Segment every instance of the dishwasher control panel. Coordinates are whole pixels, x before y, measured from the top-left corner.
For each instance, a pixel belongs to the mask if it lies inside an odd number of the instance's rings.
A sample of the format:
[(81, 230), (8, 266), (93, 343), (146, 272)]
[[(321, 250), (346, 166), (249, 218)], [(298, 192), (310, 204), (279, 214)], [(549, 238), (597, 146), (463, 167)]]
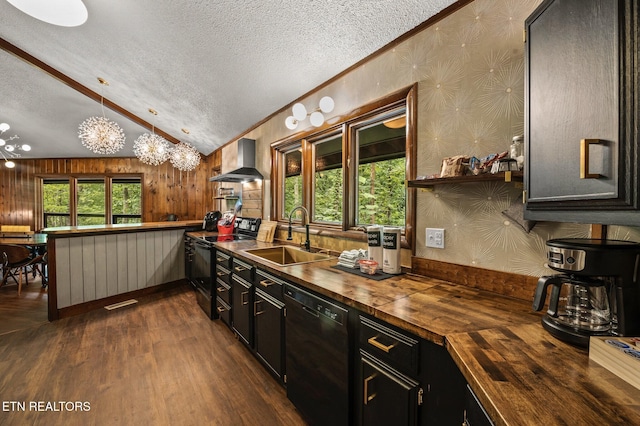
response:
[(317, 313), (318, 314), (340, 324), (345, 324), (345, 319), (347, 315), (347, 310), (328, 301), (296, 287), (285, 285), (285, 295), (302, 305), (305, 310)]

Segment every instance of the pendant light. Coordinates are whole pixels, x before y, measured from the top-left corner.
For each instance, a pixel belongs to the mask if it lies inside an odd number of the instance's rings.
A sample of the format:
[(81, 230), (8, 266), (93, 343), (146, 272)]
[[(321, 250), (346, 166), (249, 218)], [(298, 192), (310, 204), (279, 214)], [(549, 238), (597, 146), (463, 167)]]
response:
[[(165, 162), (169, 158), (170, 152), (169, 142), (164, 138), (154, 133), (154, 126), (152, 122), (152, 133), (145, 133), (138, 137), (134, 143), (133, 148), (134, 153), (139, 160), (145, 164), (157, 166)], [(149, 111), (152, 115), (156, 116), (158, 114), (155, 110), (150, 108)]]
[(169, 160), (174, 167), (182, 171), (190, 171), (196, 168), (200, 163), (201, 159), (200, 154), (193, 146), (187, 143), (181, 142), (171, 149)]
[[(81, 140), (83, 145), (96, 154), (113, 154), (120, 150), (124, 147), (125, 139), (124, 132), (117, 123), (111, 121), (105, 117), (103, 97), (101, 94), (102, 117), (94, 116), (89, 118), (82, 122), (79, 127), (78, 136)], [(110, 84), (99, 76), (98, 81), (103, 86), (107, 86)]]

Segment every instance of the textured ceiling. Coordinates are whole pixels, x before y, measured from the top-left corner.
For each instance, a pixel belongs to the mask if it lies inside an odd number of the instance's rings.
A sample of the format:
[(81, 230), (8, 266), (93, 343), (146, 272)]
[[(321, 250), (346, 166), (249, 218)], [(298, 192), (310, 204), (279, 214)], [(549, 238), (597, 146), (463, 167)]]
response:
[[(205, 156), (260, 121), (415, 27), (454, 2), (450, 0), (269, 0), (253, 1), (221, 0), (215, 1), (193, 0), (182, 2), (167, 0), (84, 0), (90, 17), (81, 27), (57, 27), (27, 16), (4, 0), (0, 0), (0, 37), (137, 116), (153, 124), (175, 138), (192, 144)], [(0, 122), (7, 122), (13, 127), (4, 136), (18, 134), (20, 143), (29, 143), (34, 148), (25, 158), (92, 157), (92, 153), (83, 147), (77, 137), (77, 125), (89, 116), (101, 114), (100, 105), (38, 69), (4, 51), (0, 52)], [(132, 143), (146, 129), (107, 108), (106, 116), (118, 122), (127, 134), (125, 149), (114, 156), (133, 156)], [(102, 88), (96, 77), (104, 77), (111, 85)], [(149, 107), (158, 110), (155, 118), (148, 111)], [(181, 128), (189, 129), (190, 135), (182, 133)]]

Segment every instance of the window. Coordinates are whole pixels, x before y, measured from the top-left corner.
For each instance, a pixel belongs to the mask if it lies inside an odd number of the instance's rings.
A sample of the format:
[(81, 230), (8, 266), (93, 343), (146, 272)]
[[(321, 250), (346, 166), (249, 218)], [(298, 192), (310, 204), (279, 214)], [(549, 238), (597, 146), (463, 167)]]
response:
[(70, 188), (68, 180), (61, 180), (49, 179), (43, 181), (43, 205), (44, 221), (45, 227), (49, 227), (70, 226)]
[(303, 198), (302, 165), (302, 152), (300, 144), (298, 144), (284, 154), (284, 194), (285, 194), (283, 215), (280, 217), (284, 219), (287, 218), (286, 214), (291, 211), (294, 207), (303, 204)]
[(44, 227), (71, 226), (125, 223), (140, 223), (142, 219), (142, 192), (141, 177), (82, 177), (72, 176), (68, 177), (42, 178), (42, 214)]
[(343, 159), (342, 140), (342, 134), (338, 134), (340, 135), (328, 137), (312, 143), (313, 159), (313, 190), (314, 198), (312, 212), (312, 220), (317, 222), (334, 223), (341, 224), (343, 217), (343, 170), (342, 163)]
[[(343, 232), (339, 235), (361, 239), (363, 226), (373, 224), (403, 227), (403, 246), (413, 246), (412, 232), (415, 206), (415, 190), (406, 188), (406, 181), (415, 178), (415, 135), (416, 87), (415, 85), (345, 115), (341, 123), (272, 144), (273, 166), (272, 174), (275, 178), (272, 191), (274, 210), (271, 216), (286, 219), (294, 206), (302, 205), (310, 211), (312, 227)], [(310, 189), (311, 194), (304, 194), (304, 188)], [(301, 215), (291, 219), (301, 221)]]
[(121, 178), (117, 179), (113, 178), (111, 187), (112, 189), (112, 194), (111, 198), (113, 223), (140, 223), (141, 219), (142, 207), (141, 203), (142, 197), (142, 187), (139, 178)]
[(105, 183), (103, 179), (98, 180), (92, 179), (78, 179), (77, 182), (76, 208), (77, 212), (77, 225), (98, 225), (106, 223), (105, 210)]
[(354, 125), (357, 159), (357, 202), (356, 225), (368, 225), (373, 224), (404, 227), (406, 218), (405, 213), (406, 191), (405, 187), (406, 175), (406, 110), (402, 108)]

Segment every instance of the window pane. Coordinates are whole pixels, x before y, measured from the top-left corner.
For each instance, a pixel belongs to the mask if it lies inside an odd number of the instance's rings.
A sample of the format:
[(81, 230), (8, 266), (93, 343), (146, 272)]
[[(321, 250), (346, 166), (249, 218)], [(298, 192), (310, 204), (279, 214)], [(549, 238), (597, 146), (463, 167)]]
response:
[(78, 214), (77, 225), (97, 225), (106, 223), (105, 216), (105, 185), (103, 180), (78, 180), (77, 209)]
[(313, 220), (319, 222), (342, 223), (343, 181), (342, 154), (342, 135), (338, 135), (322, 141), (317, 142), (313, 144), (314, 160), (314, 170), (313, 177), (314, 193)]
[(70, 185), (68, 180), (43, 180), (43, 202), (44, 224), (45, 229), (46, 227), (70, 226)]
[(405, 180), (406, 134), (404, 112), (400, 115), (389, 116), (357, 131), (358, 169), (358, 178), (357, 225), (364, 225), (373, 224), (405, 227), (405, 203), (406, 199)]
[(283, 218), (288, 218), (288, 215), (296, 205), (302, 205), (303, 199), (302, 164), (302, 154), (301, 149), (299, 146), (294, 150), (289, 151), (284, 154), (284, 205)]
[(113, 219), (112, 223), (141, 223), (142, 191), (140, 179), (114, 179), (112, 182), (112, 211)]

